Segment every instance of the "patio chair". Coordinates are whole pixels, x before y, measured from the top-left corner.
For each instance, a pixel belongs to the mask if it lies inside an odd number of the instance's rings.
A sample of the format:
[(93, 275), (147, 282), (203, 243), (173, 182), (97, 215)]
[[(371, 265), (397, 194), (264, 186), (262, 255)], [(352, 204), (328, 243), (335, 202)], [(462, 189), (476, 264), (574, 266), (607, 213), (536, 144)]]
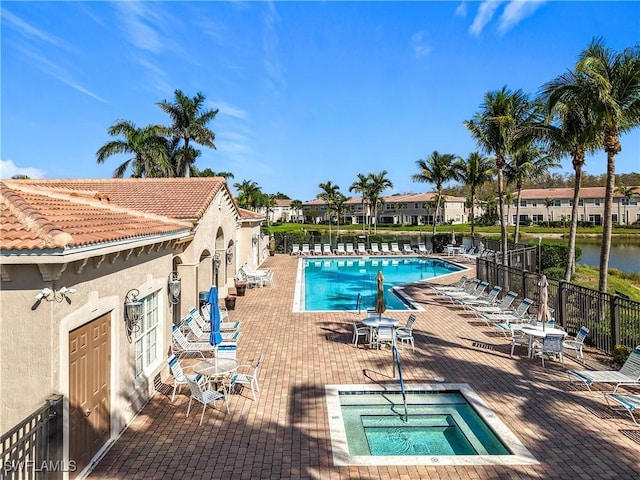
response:
[(402, 253), (400, 249), (399, 250), (399, 245), (397, 242), (393, 242), (392, 244), (391, 242), (391, 253), (394, 254), (400, 254)]
[(430, 254), (430, 253), (429, 249), (428, 251), (425, 244), (423, 243), (419, 243), (418, 246), (417, 253), (421, 255), (426, 255)]
[(452, 245), (446, 245), (445, 250), (445, 254), (448, 256), (454, 256), (454, 246)]
[(216, 347), (211, 345), (209, 342), (190, 342), (184, 335), (178, 326), (174, 325), (172, 327), (172, 342), (171, 349), (172, 353), (178, 357), (182, 356), (184, 354), (192, 353), (200, 355), (204, 360), (204, 353), (210, 353), (214, 355), (216, 351)]
[(184, 373), (178, 358), (172, 353), (167, 360), (171, 373), (173, 377), (173, 390), (171, 400), (172, 403), (175, 397), (176, 391), (181, 389), (182, 385), (188, 385), (187, 378), (190, 378), (195, 381), (200, 381), (201, 379), (196, 374), (192, 375), (188, 375)]
[(338, 255), (346, 255), (346, 252), (344, 243), (339, 243), (338, 242), (337, 247), (335, 254)]
[(195, 381), (188, 378), (187, 379), (188, 384), (191, 391), (191, 396), (189, 402), (186, 416), (189, 416), (191, 404), (194, 399), (203, 404), (203, 408), (199, 425), (203, 424), (202, 423), (207, 404), (213, 404), (218, 400), (222, 399), (225, 404), (228, 415), (230, 413), (227, 399), (226, 390), (223, 386), (222, 391), (215, 390), (208, 386), (203, 387)]
[(411, 247), (410, 243), (405, 243), (403, 247), (402, 253), (410, 255), (412, 255), (415, 253)]
[(405, 342), (411, 344), (413, 350), (415, 350), (414, 339), (412, 331), (413, 329), (413, 325), (416, 320), (415, 314), (410, 314), (405, 325), (397, 328), (395, 332), (396, 339), (400, 341), (401, 347)]
[(302, 248), (300, 252), (300, 255), (305, 256), (309, 256), (311, 253), (309, 244), (302, 244)]
[[(204, 342), (208, 341), (210, 337), (210, 333), (206, 333), (202, 331), (192, 317), (188, 316), (190, 317), (186, 317), (185, 324), (194, 339), (199, 342)], [(223, 341), (235, 341), (239, 340), (240, 336), (240, 331), (220, 331)]]
[(355, 255), (355, 252), (353, 243), (346, 243), (346, 250), (345, 250), (347, 255)]
[(381, 253), (379, 249), (378, 243), (374, 242), (372, 243), (371, 244), (371, 248), (369, 252), (372, 255), (378, 255)]
[(383, 255), (387, 255), (391, 254), (391, 250), (390, 252), (388, 243), (382, 243), (381, 246), (381, 252)]
[(367, 251), (365, 247), (365, 243), (358, 243), (357, 246), (356, 253), (359, 255), (363, 255), (367, 254)]
[(373, 330), (373, 342), (377, 347), (379, 349), (383, 343), (388, 343), (395, 344), (395, 328), (391, 326), (382, 325)]
[(314, 244), (313, 256), (314, 255), (322, 255), (322, 245), (318, 243), (316, 244)]
[(541, 342), (534, 342), (533, 347), (533, 356), (539, 354), (541, 358), (543, 368), (544, 366), (544, 360), (545, 354), (550, 354), (555, 357), (558, 357), (564, 367), (563, 352), (563, 347), (564, 335), (546, 335)]
[(452, 284), (448, 285), (441, 285), (429, 286), (437, 293), (449, 291), (461, 291), (465, 288), (466, 284), (469, 280), (468, 275), (462, 275), (458, 281)]
[(634, 394), (621, 394), (613, 393), (611, 394), (606, 394), (605, 398), (611, 409), (616, 411), (623, 410), (627, 411), (636, 426), (640, 426), (633, 413), (636, 409), (640, 410), (640, 395)]
[(488, 282), (484, 281), (479, 281), (481, 282), (475, 284), (475, 288), (471, 287), (469, 290), (461, 292), (443, 292), (442, 295), (448, 299), (453, 303), (457, 301), (466, 300), (472, 300), (480, 298), (488, 286)]
[(239, 365), (236, 370), (236, 373), (231, 376), (231, 387), (234, 392), (236, 388), (239, 385), (243, 387), (246, 386), (251, 389), (254, 402), (256, 399), (255, 392), (259, 392), (258, 376), (258, 372), (264, 358), (264, 353), (260, 353), (256, 361), (249, 365)]
[(218, 343), (216, 356), (219, 358), (224, 358), (237, 359), (237, 350), (238, 346), (236, 341), (224, 341), (219, 344)]
[[(200, 327), (204, 332), (210, 332), (210, 324), (208, 320), (205, 320), (205, 317), (209, 319), (210, 314), (209, 310), (211, 305), (205, 304), (202, 308), (204, 316), (199, 314), (196, 309), (192, 307), (189, 311)], [(226, 330), (233, 330), (235, 331), (240, 329), (241, 323), (240, 321), (223, 321), (230, 318), (227, 309), (224, 307), (219, 307), (221, 319), (220, 328), (221, 331)], [(201, 323), (198, 319), (198, 317), (205, 322), (205, 328), (203, 328)], [(195, 314), (192, 312), (192, 308), (196, 313)], [(186, 320), (186, 316), (184, 320), (182, 321)]]
[(564, 348), (574, 350), (578, 359), (584, 359), (584, 355), (582, 350), (584, 342), (589, 333), (589, 329), (585, 326), (582, 326), (575, 337), (576, 338), (565, 340), (563, 344)]
[(500, 313), (495, 314), (489, 313), (481, 313), (481, 315), (489, 325), (489, 322), (497, 322), (496, 327), (509, 330), (511, 323), (529, 323), (525, 321), (528, 310), (533, 303), (533, 300), (526, 298), (521, 301), (521, 302), (516, 309), (510, 312)]
[(292, 246), (292, 250), (290, 253), (290, 255), (300, 255), (301, 251), (300, 250), (300, 245), (298, 244), (293, 244)]
[(496, 285), (492, 289), (486, 296), (473, 299), (464, 299), (456, 300), (465, 308), (470, 308), (473, 306), (491, 306), (496, 304), (498, 300), (498, 297), (502, 290), (501, 286)]
[(640, 386), (640, 344), (633, 350), (621, 368), (617, 371), (568, 370), (568, 372), (572, 377), (585, 383), (590, 393), (594, 393), (591, 389), (592, 385), (602, 383), (615, 385), (612, 393), (616, 393), (619, 386)]
[(328, 243), (324, 243), (323, 246), (323, 255), (332, 255), (331, 245)]
[(358, 341), (360, 337), (364, 337), (367, 343), (369, 339), (370, 328), (367, 326), (356, 320), (353, 320), (352, 323), (353, 328), (352, 343), (353, 345), (358, 346)]
[(521, 330), (515, 328), (509, 325), (509, 330), (511, 334), (511, 344), (510, 357), (513, 357), (514, 350), (516, 346), (525, 346), (528, 350), (530, 340), (528, 336)]
[(493, 314), (508, 313), (511, 306), (518, 294), (516, 292), (510, 291), (500, 302), (499, 304), (491, 306), (483, 305), (470, 305), (469, 310), (475, 313), (478, 318), (483, 318), (481, 314)]

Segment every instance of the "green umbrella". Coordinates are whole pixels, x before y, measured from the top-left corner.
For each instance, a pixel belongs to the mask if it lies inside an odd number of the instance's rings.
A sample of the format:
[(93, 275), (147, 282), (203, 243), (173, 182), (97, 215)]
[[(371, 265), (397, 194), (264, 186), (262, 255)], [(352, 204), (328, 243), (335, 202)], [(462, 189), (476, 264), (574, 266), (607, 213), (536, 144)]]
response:
[(379, 319), (386, 310), (386, 307), (384, 299), (384, 286), (383, 284), (384, 278), (381, 271), (379, 270), (376, 277), (377, 281), (377, 299), (376, 303), (375, 310), (379, 315)]

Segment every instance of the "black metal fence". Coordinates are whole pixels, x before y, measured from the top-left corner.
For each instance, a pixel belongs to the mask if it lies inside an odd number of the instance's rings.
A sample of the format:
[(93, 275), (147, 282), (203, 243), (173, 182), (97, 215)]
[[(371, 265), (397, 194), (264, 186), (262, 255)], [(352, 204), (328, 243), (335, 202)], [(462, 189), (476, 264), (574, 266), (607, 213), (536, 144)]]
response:
[[(549, 279), (549, 307), (553, 309), (556, 321), (565, 328), (570, 335), (575, 335), (582, 325), (586, 326), (590, 331), (587, 343), (610, 355), (616, 345), (624, 345), (632, 348), (640, 344), (640, 303), (617, 295), (608, 294), (560, 280)], [(517, 292), (520, 298), (530, 298), (537, 302), (540, 275), (514, 266), (503, 265), (489, 257), (476, 259), (477, 277), (494, 285), (500, 285), (504, 292), (511, 291)]]
[(9, 480), (46, 479), (60, 479), (63, 475), (63, 471), (70, 470), (63, 465), (63, 404), (61, 395), (52, 395), (43, 406), (9, 431), (0, 437), (0, 457), (2, 461), (0, 468), (0, 478)]

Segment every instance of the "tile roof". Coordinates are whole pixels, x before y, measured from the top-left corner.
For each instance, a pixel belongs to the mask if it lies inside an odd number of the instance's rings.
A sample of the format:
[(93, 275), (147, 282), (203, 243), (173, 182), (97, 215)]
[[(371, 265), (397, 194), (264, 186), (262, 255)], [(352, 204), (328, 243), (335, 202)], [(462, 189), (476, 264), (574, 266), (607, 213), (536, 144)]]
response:
[[(544, 200), (545, 198), (562, 199), (573, 199), (574, 188), (563, 187), (561, 188), (533, 189), (523, 189), (521, 193), (521, 199), (540, 199)], [(581, 187), (579, 198), (583, 199), (592, 198), (597, 198), (604, 199), (606, 190), (604, 186), (600, 187)], [(614, 198), (620, 198), (623, 196), (615, 189), (614, 194)], [(635, 188), (640, 190), (640, 186)]]
[[(429, 191), (429, 193), (421, 193), (401, 194), (382, 197), (385, 203), (412, 202), (427, 202), (434, 201), (436, 194)], [(302, 204), (305, 206), (322, 205), (326, 205), (326, 201), (319, 199), (315, 199)], [(446, 195), (447, 201), (452, 202), (465, 202), (465, 198), (448, 195)], [(350, 199), (345, 203), (349, 204), (359, 204), (363, 201), (361, 197), (355, 197)]]
[[(55, 187), (51, 189), (42, 186), (41, 182), (9, 181), (0, 181), (0, 247), (4, 252), (11, 251), (62, 249), (161, 235), (177, 234), (190, 231), (191, 227), (190, 223), (163, 216), (134, 210), (107, 202), (103, 194), (88, 191), (81, 189), (67, 190)], [(138, 181), (129, 184), (138, 188)]]
[[(222, 188), (229, 190), (223, 177), (196, 177), (192, 178), (139, 178), (117, 179), (73, 179), (5, 180), (9, 186), (28, 186), (53, 192), (65, 193), (72, 196), (96, 199), (130, 209), (178, 219), (189, 220), (199, 219), (209, 206), (218, 192)], [(228, 197), (233, 198), (230, 192)]]

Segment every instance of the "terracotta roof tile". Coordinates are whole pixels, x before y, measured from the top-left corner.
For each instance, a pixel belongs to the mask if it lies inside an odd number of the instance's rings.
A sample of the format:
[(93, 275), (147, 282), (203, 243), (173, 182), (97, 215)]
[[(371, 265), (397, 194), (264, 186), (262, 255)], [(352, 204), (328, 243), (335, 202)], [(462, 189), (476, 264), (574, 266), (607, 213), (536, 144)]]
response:
[[(210, 205), (218, 191), (222, 188), (229, 189), (223, 177), (197, 177), (195, 178), (139, 178), (117, 179), (75, 179), (7, 180), (7, 184), (25, 187), (30, 187), (63, 193), (80, 198), (91, 198), (126, 208), (179, 219), (199, 219)], [(233, 197), (229, 191), (229, 197)]]
[(166, 217), (131, 211), (121, 207), (107, 204), (98, 199), (83, 196), (61, 195), (43, 188), (41, 192), (35, 191), (25, 184), (25, 189), (10, 186), (5, 182), (0, 182), (0, 217), (1, 230), (0, 247), (3, 251), (14, 250), (35, 250), (74, 247), (148, 236), (176, 233), (190, 230), (190, 224)]

